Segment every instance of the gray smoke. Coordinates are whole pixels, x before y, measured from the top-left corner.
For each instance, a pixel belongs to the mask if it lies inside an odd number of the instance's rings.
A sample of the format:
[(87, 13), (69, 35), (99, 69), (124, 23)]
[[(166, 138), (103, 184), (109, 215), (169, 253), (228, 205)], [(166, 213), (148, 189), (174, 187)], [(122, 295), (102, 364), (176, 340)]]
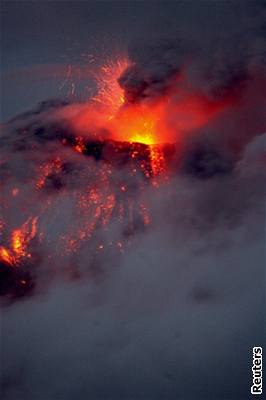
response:
[[(242, 5), (236, 3), (215, 2), (211, 8), (209, 4), (194, 4), (188, 19), (186, 11), (178, 21), (177, 27), (171, 26), (162, 34), (160, 27), (158, 33), (140, 38), (130, 44), (129, 53), (133, 64), (119, 79), (121, 86), (125, 89), (128, 102), (135, 102), (155, 99), (163, 94), (173, 87), (173, 77), (183, 74), (192, 88), (201, 91), (211, 98), (218, 99), (226, 95), (230, 91), (235, 90), (239, 91), (255, 74), (265, 66), (266, 57), (265, 48), (265, 8), (261, 2), (242, 2)], [(176, 89), (173, 93), (178, 94), (180, 82), (175, 82)], [(223, 22), (219, 19), (219, 15), (223, 16)]]

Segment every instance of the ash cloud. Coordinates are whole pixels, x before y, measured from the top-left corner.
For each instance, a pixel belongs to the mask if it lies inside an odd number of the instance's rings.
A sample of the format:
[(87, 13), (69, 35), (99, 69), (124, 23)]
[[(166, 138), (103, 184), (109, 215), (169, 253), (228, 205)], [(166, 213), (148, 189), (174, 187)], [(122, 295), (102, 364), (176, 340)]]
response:
[(137, 46), (131, 50), (130, 55), (133, 62), (133, 66), (129, 67), (122, 75), (119, 79), (119, 83), (125, 91), (126, 100), (130, 103), (138, 102), (147, 99), (164, 95), (172, 85), (174, 77), (179, 74), (184, 63), (185, 59), (189, 57), (189, 45), (185, 51), (186, 44), (182, 41), (171, 40), (171, 38), (160, 39), (156, 38), (153, 42), (141, 45), (144, 47)]
[[(264, 24), (265, 8), (262, 2), (245, 2), (241, 5), (237, 2), (234, 4), (214, 4), (210, 7), (209, 5), (195, 4), (189, 20), (186, 12), (178, 18), (177, 28), (171, 26), (163, 34), (158, 26), (158, 34), (140, 37), (130, 44), (129, 51), (133, 64), (120, 78), (119, 82), (125, 90), (128, 103), (155, 99), (173, 88), (173, 77), (177, 77), (181, 74), (185, 75), (189, 84), (194, 89), (200, 90), (207, 96), (214, 99), (218, 99), (225, 96), (231, 90), (240, 91), (258, 70), (264, 69), (265, 63), (265, 28)], [(224, 24), (219, 21), (219, 11), (224, 18)], [(177, 95), (180, 88), (177, 80), (175, 93)]]

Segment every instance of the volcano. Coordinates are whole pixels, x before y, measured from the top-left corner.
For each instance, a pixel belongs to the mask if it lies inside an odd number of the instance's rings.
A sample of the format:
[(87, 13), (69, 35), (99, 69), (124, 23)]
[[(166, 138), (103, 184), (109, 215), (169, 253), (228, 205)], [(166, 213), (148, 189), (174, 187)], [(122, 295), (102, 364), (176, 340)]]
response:
[[(1, 163), (1, 177), (3, 185), (3, 203), (4, 217), (1, 221), (1, 245), (0, 249), (1, 265), (0, 272), (1, 276), (0, 295), (10, 301), (33, 293), (36, 285), (36, 272), (42, 262), (43, 252), (50, 261), (55, 274), (57, 269), (69, 276), (78, 276), (78, 268), (68, 264), (78, 263), (79, 253), (87, 252), (92, 259), (102, 252), (123, 254), (136, 232), (144, 231), (150, 225), (149, 205), (145, 193), (146, 188), (156, 191), (161, 182), (167, 182), (171, 162), (174, 158), (176, 151), (174, 144), (147, 144), (143, 143), (91, 138), (91, 135), (77, 136), (75, 130), (57, 122), (43, 122), (43, 116), (47, 111), (65, 107), (64, 103), (52, 101), (41, 105), (35, 112), (25, 114), (8, 123), (8, 134), (2, 136), (2, 146), (8, 156)], [(115, 235), (109, 232), (114, 221), (119, 228)], [(86, 268), (91, 269), (89, 261)]]
[[(142, 95), (130, 88), (130, 96), (126, 96), (125, 88), (121, 86), (120, 74), (130, 74), (131, 63), (126, 59), (107, 63), (96, 76), (99, 87), (96, 95), (83, 104), (57, 100), (43, 102), (35, 109), (20, 115), (2, 126), (1, 146), (4, 156), (1, 161), (1, 179), (3, 191), (2, 204), (3, 213), (0, 226), (1, 241), (0, 254), (1, 265), (0, 272), (1, 276), (0, 295), (6, 300), (19, 298), (33, 293), (38, 284), (36, 276), (40, 274), (45, 259), (45, 279), (47, 283), (61, 275), (75, 280), (86, 271), (94, 277), (101, 273), (100, 263), (101, 253), (110, 256), (123, 254), (135, 239), (136, 233), (148, 231), (152, 224), (151, 200), (157, 197), (158, 189), (162, 192), (168, 190), (172, 179), (178, 171), (199, 179), (208, 179), (218, 175), (223, 176), (231, 173), (247, 138), (238, 143), (238, 152), (234, 148), (234, 137), (214, 145), (202, 135), (197, 139), (199, 130), (206, 129), (234, 107), (241, 107), (241, 90), (236, 94), (235, 87), (217, 100), (179, 84), (184, 79), (182, 71), (172, 72), (167, 88), (153, 98), (147, 99), (146, 89), (154, 83), (145, 82)], [(188, 142), (193, 137), (194, 145)]]

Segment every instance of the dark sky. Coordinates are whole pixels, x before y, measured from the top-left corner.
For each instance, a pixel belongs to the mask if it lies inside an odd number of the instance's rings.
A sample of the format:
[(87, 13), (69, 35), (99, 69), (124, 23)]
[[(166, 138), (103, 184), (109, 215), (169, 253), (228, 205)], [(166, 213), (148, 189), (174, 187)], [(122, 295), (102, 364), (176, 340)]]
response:
[[(110, 53), (115, 42), (118, 47), (124, 48), (132, 37), (146, 26), (158, 20), (164, 21), (164, 14), (169, 15), (169, 8), (153, 2), (136, 2), (116, 1), (112, 2), (98, 1), (3, 1), (2, 6), (2, 89), (6, 101), (2, 104), (2, 115), (5, 119), (45, 98), (61, 95), (59, 87), (64, 77), (51, 81), (51, 77), (42, 78), (38, 80), (26, 73), (24, 68), (29, 69), (34, 65), (59, 64), (83, 64), (81, 53), (99, 53), (99, 57)], [(175, 4), (171, 4), (170, 8), (175, 8)]]
[[(140, 43), (150, 37), (159, 37), (163, 35), (175, 35), (179, 32), (185, 33), (185, 36), (204, 40), (215, 33), (222, 33), (245, 28), (249, 30), (253, 23), (252, 19), (260, 12), (260, 2), (252, 2), (236, 1), (230, 2), (216, 1), (212, 2), (204, 1), (198, 2), (188, 1), (184, 2), (130, 1), (3, 1), (1, 5), (1, 41), (2, 57), (1, 61), (2, 93), (5, 99), (2, 105), (2, 121), (32, 106), (45, 98), (65, 96), (65, 90), (59, 91), (68, 64), (83, 66), (86, 62), (82, 54), (93, 53), (99, 62), (104, 57), (113, 52), (115, 48), (119, 50), (127, 48), (128, 44), (136, 40)], [(50, 67), (61, 66), (61, 75), (54, 78)], [(36, 71), (36, 65), (43, 72), (38, 75)]]

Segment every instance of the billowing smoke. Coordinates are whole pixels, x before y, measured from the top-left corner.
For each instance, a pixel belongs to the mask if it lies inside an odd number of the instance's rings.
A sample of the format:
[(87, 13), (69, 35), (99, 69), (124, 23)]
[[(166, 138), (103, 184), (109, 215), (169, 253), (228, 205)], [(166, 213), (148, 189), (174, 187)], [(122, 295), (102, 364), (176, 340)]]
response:
[[(119, 82), (126, 92), (126, 97), (129, 102), (148, 100), (161, 96), (163, 92), (169, 90), (177, 96), (185, 80), (180, 80), (173, 91), (173, 78), (182, 74), (190, 88), (201, 90), (209, 97), (219, 99), (233, 90), (238, 91), (257, 73), (265, 66), (265, 9), (261, 3), (254, 4), (243, 2), (243, 8), (236, 4), (226, 8), (224, 4), (216, 4), (212, 7), (205, 5), (208, 9), (210, 20), (206, 22), (205, 7), (201, 5), (194, 5), (194, 19), (188, 21), (185, 14), (178, 20), (178, 27), (170, 28), (161, 36), (161, 32), (139, 38), (129, 46), (129, 55), (133, 63), (120, 77)], [(224, 22), (216, 21), (219, 17), (219, 10), (225, 14)], [(233, 21), (237, 17), (239, 22)]]
[(250, 394), (252, 347), (264, 343), (263, 329), (265, 244), (265, 75), (262, 50), (262, 30), (256, 9), (242, 15), (239, 25), (226, 20), (225, 29), (213, 26), (207, 29), (199, 13), (199, 23), (191, 27), (190, 34), (180, 24), (178, 35), (169, 28), (163, 38), (152, 35), (133, 41), (129, 48), (129, 62), (118, 62), (119, 73), (110, 87), (110, 66), (104, 69), (104, 84), (93, 98), (82, 104), (58, 100), (47, 101), (2, 125), (0, 166), (2, 193), (0, 286), (2, 322), (1, 387), (3, 400), (90, 399), (94, 400), (187, 399), (244, 399)]

